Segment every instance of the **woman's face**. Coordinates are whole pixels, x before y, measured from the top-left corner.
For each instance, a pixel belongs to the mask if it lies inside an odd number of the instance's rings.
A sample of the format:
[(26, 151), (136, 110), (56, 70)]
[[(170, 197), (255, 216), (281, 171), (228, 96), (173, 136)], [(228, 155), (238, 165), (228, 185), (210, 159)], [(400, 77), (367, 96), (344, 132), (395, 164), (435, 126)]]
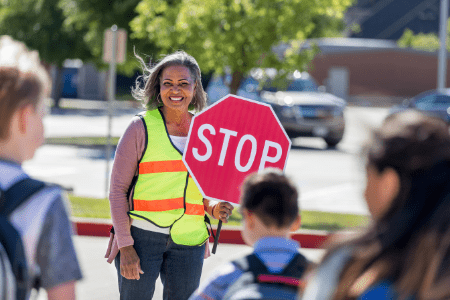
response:
[(400, 181), (398, 173), (391, 168), (386, 168), (384, 171), (380, 172), (374, 167), (369, 165), (366, 169), (366, 187), (364, 195), (370, 212), (374, 219), (380, 219), (388, 210), (399, 191), (400, 185)]
[(165, 68), (162, 73), (160, 81), (160, 93), (161, 99), (164, 105), (168, 108), (186, 111), (187, 113), (189, 105), (193, 99), (195, 88), (195, 82), (188, 68), (184, 66), (180, 65), (173, 65)]

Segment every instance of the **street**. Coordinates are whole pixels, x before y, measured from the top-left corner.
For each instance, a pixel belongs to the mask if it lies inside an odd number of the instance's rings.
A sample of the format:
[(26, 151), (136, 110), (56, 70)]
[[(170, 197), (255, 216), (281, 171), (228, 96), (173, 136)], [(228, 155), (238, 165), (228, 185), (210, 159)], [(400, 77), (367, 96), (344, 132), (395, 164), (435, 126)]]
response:
[[(75, 236), (74, 241), (84, 277), (83, 280), (77, 283), (77, 300), (118, 300), (119, 296), (116, 270), (114, 264), (108, 264), (104, 256), (109, 238), (93, 237)], [(216, 254), (208, 258), (204, 262), (201, 283), (205, 281), (220, 266), (229, 261), (250, 253), (252, 248), (248, 246), (242, 245), (220, 244), (217, 249)], [(324, 250), (318, 249), (301, 249), (301, 253), (309, 259), (313, 261), (318, 262), (324, 253)], [(162, 299), (163, 286), (159, 278), (156, 283), (154, 298), (156, 300)], [(46, 292), (41, 288), (37, 300), (46, 300)]]
[[(286, 174), (292, 177), (300, 189), (300, 204), (302, 209), (313, 210), (367, 214), (367, 209), (361, 197), (364, 184), (363, 166), (358, 155), (362, 145), (369, 136), (371, 128), (378, 126), (387, 113), (387, 108), (348, 107), (346, 111), (346, 130), (342, 142), (334, 149), (327, 149), (324, 140), (317, 138), (294, 138), (286, 169)], [(106, 196), (107, 170), (104, 149), (70, 147), (66, 146), (44, 145), (36, 153), (34, 159), (24, 163), (24, 168), (32, 175), (43, 180), (60, 184), (65, 187), (71, 188), (76, 195), (102, 198)], [(75, 136), (103, 136), (107, 134), (108, 123), (107, 116), (103, 113), (90, 113), (81, 114), (47, 115), (44, 121), (46, 128), (46, 137)], [(116, 114), (112, 123), (112, 136), (119, 136), (123, 133), (132, 117), (137, 111), (129, 111)]]
[[(370, 129), (378, 126), (387, 113), (387, 109), (356, 107), (348, 107), (346, 111), (346, 130), (343, 141), (334, 149), (327, 149), (325, 142), (317, 138), (298, 138), (294, 140), (285, 172), (298, 184), (300, 191), (300, 204), (302, 209), (311, 210), (367, 214), (367, 209), (362, 198), (364, 183), (364, 168), (358, 156), (361, 147), (370, 134)], [(34, 159), (25, 163), (24, 167), (30, 174), (47, 181), (53, 182), (72, 188), (76, 195), (99, 197), (105, 197), (106, 172), (105, 153), (100, 149), (45, 145), (37, 151)], [(77, 300), (112, 300), (119, 299), (115, 266), (106, 263), (105, 254), (108, 238), (75, 236), (74, 241), (85, 279), (77, 284)], [(87, 112), (83, 114), (49, 115), (45, 118), (46, 137), (71, 136), (104, 136), (107, 132), (107, 118), (104, 113)], [(215, 255), (205, 260), (202, 278), (202, 283), (219, 265), (250, 252), (251, 247), (240, 245), (220, 244)], [(115, 115), (112, 125), (112, 136), (120, 136), (124, 131), (130, 119), (136, 112), (130, 111)], [(301, 249), (302, 253), (314, 261), (319, 261), (325, 251), (320, 249)], [(158, 279), (154, 299), (162, 299), (162, 284)], [(46, 299), (45, 291), (41, 291), (38, 300)]]

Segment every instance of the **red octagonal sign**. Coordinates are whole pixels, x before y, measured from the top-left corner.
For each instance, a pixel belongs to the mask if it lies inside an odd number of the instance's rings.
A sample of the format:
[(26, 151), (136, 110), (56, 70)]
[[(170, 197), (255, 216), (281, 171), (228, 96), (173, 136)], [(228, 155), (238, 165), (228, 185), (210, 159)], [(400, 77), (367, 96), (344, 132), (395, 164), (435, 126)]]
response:
[(254, 172), (270, 167), (284, 170), (288, 158), (291, 142), (270, 105), (232, 95), (228, 95), (194, 117), (191, 124), (188, 136), (188, 140), (183, 157), (183, 161), (200, 190), (205, 198), (219, 200), (239, 204), (240, 188), (246, 176)]

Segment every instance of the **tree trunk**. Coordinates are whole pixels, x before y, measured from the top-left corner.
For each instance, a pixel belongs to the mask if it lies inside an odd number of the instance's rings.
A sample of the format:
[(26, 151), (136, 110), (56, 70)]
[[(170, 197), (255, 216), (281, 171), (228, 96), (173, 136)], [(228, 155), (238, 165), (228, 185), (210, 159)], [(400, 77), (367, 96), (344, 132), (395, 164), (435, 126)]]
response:
[(241, 84), (244, 77), (244, 74), (240, 71), (233, 71), (232, 73), (232, 77), (230, 85), (230, 93), (236, 95), (239, 88)]

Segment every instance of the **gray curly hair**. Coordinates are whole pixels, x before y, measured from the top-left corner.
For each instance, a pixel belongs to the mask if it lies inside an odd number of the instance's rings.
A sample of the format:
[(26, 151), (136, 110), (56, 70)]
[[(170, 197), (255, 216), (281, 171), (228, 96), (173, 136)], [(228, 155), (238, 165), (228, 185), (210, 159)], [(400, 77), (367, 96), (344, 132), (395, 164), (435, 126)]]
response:
[(148, 67), (140, 56), (136, 54), (135, 55), (140, 62), (143, 69), (143, 74), (137, 78), (135, 86), (132, 90), (132, 95), (136, 100), (141, 101), (147, 110), (153, 110), (162, 105), (162, 103), (158, 103), (157, 98), (160, 91), (160, 78), (164, 69), (167, 67), (176, 65), (183, 66), (188, 68), (195, 82), (196, 86), (192, 102), (189, 106), (189, 109), (199, 111), (203, 110), (206, 106), (207, 102), (207, 97), (201, 82), (201, 72), (197, 61), (190, 55), (183, 51), (177, 51), (166, 56), (154, 66)]

